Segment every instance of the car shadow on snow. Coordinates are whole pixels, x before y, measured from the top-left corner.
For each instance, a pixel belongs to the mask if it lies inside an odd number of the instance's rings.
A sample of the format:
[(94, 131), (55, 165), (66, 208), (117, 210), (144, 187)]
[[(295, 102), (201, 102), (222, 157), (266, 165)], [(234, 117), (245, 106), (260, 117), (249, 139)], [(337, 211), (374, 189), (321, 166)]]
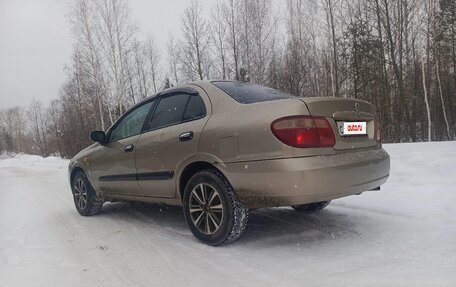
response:
[(283, 208), (271, 208), (255, 210), (250, 213), (248, 226), (239, 244), (262, 243), (263, 246), (270, 247), (276, 245), (302, 245), (318, 241), (333, 240), (337, 239), (358, 237), (362, 234), (358, 233), (356, 221), (348, 214), (334, 210), (330, 207), (317, 213), (298, 211), (288, 207)]
[(181, 207), (177, 207), (137, 202), (117, 202), (113, 203), (104, 203), (100, 216), (112, 218), (114, 220), (122, 220), (126, 222), (130, 222), (135, 224), (142, 223), (149, 225), (150, 224), (155, 224), (163, 227), (172, 228), (183, 231), (187, 228)]
[[(230, 246), (239, 246), (255, 244), (261, 243), (261, 247), (272, 247), (276, 245), (302, 245), (330, 240), (361, 237), (359, 230), (360, 218), (352, 213), (346, 213), (337, 208), (330, 208), (315, 213), (298, 211), (288, 207), (278, 208), (266, 208), (251, 211), (247, 228), (243, 236)], [(136, 203), (106, 203), (100, 216), (117, 221), (120, 220), (128, 224), (134, 225), (138, 229), (138, 224), (145, 225), (140, 228), (150, 228), (151, 224), (156, 228), (160, 227), (168, 233), (172, 231), (169, 236), (191, 236), (180, 207), (173, 207), (154, 204)], [(367, 222), (362, 222), (363, 227), (370, 224)], [(368, 218), (363, 217), (363, 221), (369, 221)]]

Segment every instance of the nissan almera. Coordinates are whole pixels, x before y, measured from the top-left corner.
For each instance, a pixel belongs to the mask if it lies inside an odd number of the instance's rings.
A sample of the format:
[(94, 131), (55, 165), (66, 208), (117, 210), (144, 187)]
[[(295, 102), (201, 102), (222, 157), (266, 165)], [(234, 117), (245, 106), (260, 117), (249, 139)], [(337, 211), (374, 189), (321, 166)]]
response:
[(298, 211), (317, 211), (327, 206), (331, 200), (379, 188), (388, 179), (390, 167), (389, 156), (382, 147), (380, 125), (376, 119), (373, 105), (364, 101), (345, 98), (297, 98), (273, 89), (248, 83), (225, 81), (205, 81), (172, 88), (150, 97), (135, 105), (124, 114), (106, 131), (94, 131), (89, 135), (95, 143), (79, 153), (70, 161), (69, 176), (76, 210), (84, 217), (100, 213), (104, 201), (137, 201), (182, 206), (185, 219), (191, 231), (197, 239), (207, 244), (216, 246), (232, 242), (241, 236), (247, 225), (249, 210), (264, 207), (291, 206)]

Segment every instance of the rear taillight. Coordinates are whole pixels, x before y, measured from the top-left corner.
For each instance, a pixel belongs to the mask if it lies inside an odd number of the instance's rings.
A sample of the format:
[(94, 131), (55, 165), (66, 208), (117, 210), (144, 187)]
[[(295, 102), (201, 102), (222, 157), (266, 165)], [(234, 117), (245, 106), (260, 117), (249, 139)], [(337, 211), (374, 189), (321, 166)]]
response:
[(382, 133), (381, 124), (379, 120), (375, 120), (375, 138), (376, 142), (380, 144), (381, 142), (382, 144)]
[(271, 125), (271, 130), (275, 137), (285, 144), (295, 147), (300, 148), (323, 147), (333, 147), (335, 144), (335, 138), (333, 130), (329, 122), (325, 117), (313, 116), (289, 116), (291, 117), (286, 117), (275, 120)]

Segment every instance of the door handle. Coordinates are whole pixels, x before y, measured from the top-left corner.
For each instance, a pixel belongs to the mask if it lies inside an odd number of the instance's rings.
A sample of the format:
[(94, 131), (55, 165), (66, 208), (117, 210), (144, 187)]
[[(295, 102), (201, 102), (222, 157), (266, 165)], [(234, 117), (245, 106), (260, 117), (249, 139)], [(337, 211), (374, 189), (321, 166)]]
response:
[(193, 136), (193, 132), (191, 131), (187, 132), (185, 132), (179, 135), (179, 141), (184, 142), (184, 141), (188, 141), (192, 140)]
[(132, 152), (134, 149), (134, 145), (132, 144), (130, 144), (126, 146), (125, 145), (124, 150), (126, 152)]

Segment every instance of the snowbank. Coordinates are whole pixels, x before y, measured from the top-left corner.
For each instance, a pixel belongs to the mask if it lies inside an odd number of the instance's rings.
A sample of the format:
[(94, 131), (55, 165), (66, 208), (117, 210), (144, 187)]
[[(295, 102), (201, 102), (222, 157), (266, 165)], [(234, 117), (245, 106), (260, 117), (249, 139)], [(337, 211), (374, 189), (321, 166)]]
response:
[(9, 167), (20, 166), (27, 167), (60, 168), (68, 167), (69, 160), (64, 159), (57, 157), (52, 156), (44, 158), (40, 156), (36, 155), (20, 154), (14, 154), (10, 155), (2, 154), (2, 157), (0, 157), (0, 167)]
[(67, 179), (68, 160), (22, 155), (0, 160), (0, 286), (231, 286), (422, 286), (455, 286), (456, 278), (456, 142), (384, 145), (390, 154), (392, 166), (390, 178), (380, 191), (374, 191), (333, 201), (327, 209), (315, 214), (301, 213), (288, 208), (276, 208), (257, 210), (251, 213), (247, 230), (240, 240), (229, 246), (214, 248), (198, 243), (187, 228), (181, 209), (153, 205), (118, 203), (105, 205), (100, 215), (88, 218), (79, 216), (75, 210)]

